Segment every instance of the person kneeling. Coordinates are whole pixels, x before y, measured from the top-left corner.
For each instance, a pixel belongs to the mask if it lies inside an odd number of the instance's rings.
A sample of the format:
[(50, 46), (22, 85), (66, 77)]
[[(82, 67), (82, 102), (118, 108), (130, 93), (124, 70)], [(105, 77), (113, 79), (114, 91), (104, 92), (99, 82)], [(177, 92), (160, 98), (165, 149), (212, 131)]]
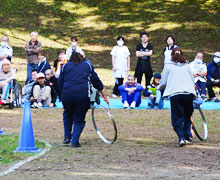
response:
[(155, 74), (154, 75), (154, 76), (152, 84), (147, 86), (148, 87), (144, 89), (143, 94), (146, 98), (147, 97), (148, 104), (148, 108), (160, 109), (162, 108), (164, 104), (162, 96), (164, 90), (158, 90), (155, 88), (159, 85), (161, 78), (161, 74), (157, 73)]
[(42, 73), (38, 73), (37, 76), (37, 80), (34, 84), (32, 88), (30, 101), (33, 103), (31, 107), (35, 108), (48, 107), (54, 107), (55, 105), (56, 98), (56, 94), (54, 89), (49, 83), (45, 81), (45, 75)]
[(143, 89), (143, 88), (139, 83), (135, 82), (135, 79), (133, 75), (128, 75), (128, 82), (120, 86), (119, 85), (119, 90), (122, 97), (122, 101), (124, 104), (123, 108), (128, 108), (130, 105), (130, 108), (134, 109), (134, 108), (139, 106), (141, 102), (141, 92)]

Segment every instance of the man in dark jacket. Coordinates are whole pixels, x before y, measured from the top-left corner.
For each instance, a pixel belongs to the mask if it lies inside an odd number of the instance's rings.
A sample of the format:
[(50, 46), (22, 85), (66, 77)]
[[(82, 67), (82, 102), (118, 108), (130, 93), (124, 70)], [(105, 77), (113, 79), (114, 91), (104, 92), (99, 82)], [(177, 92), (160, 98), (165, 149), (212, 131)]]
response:
[(53, 107), (55, 106), (56, 98), (56, 94), (54, 89), (49, 83), (45, 81), (45, 75), (42, 73), (38, 73), (37, 76), (37, 80), (34, 84), (32, 88), (30, 101), (33, 103), (32, 106), (32, 107), (37, 108), (48, 107)]
[(218, 101), (217, 99), (215, 96), (213, 89), (214, 86), (220, 87), (220, 52), (216, 52), (213, 56), (212, 55), (213, 61), (208, 64), (207, 69), (207, 86), (209, 97), (211, 100), (215, 102), (219, 101), (220, 99)]

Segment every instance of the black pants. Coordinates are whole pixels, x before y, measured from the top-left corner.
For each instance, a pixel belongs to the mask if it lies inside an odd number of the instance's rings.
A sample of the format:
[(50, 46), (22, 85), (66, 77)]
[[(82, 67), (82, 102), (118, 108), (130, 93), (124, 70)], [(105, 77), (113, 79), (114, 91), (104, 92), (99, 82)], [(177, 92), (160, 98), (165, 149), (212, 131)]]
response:
[(146, 83), (145, 86), (148, 87), (146, 86), (150, 85), (150, 80), (151, 82), (152, 75), (150, 75), (147, 73), (139, 73), (136, 75), (137, 81), (140, 85), (141, 83), (143, 74), (145, 74), (145, 79)]
[(216, 86), (220, 87), (220, 83), (216, 84), (215, 84), (210, 80), (208, 80), (206, 86), (208, 90), (209, 99), (210, 98), (211, 98), (215, 97), (214, 90), (213, 92), (213, 87)]
[(64, 130), (64, 137), (67, 138), (72, 138), (72, 140), (71, 144), (74, 144), (79, 143), (79, 138), (84, 128), (86, 123), (85, 121), (85, 117), (90, 105), (90, 100), (88, 96), (89, 95), (70, 96), (72, 95), (67, 94), (63, 94), (62, 97), (62, 101), (64, 108), (63, 118)]
[(118, 88), (119, 86), (123, 84), (123, 82), (124, 78), (116, 78), (116, 80), (115, 85), (113, 89), (113, 94), (116, 94), (114, 95), (120, 96), (120, 92)]
[(191, 130), (191, 119), (190, 119), (192, 115), (194, 110), (193, 105), (193, 94), (181, 94), (177, 95), (170, 97), (171, 111), (172, 127), (173, 125), (174, 130), (177, 134), (179, 138), (179, 141), (184, 140), (187, 138), (192, 137)]

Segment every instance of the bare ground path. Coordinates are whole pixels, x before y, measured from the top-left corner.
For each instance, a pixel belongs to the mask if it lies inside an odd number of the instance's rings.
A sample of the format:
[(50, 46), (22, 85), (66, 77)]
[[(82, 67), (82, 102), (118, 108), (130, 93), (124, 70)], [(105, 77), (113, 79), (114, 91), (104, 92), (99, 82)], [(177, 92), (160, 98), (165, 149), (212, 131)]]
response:
[[(152, 111), (140, 110), (112, 110), (116, 120), (119, 132), (119, 137), (117, 142), (113, 145), (109, 145), (105, 144), (99, 140), (92, 126), (90, 112), (87, 114), (87, 124), (82, 136), (81, 141), (82, 147), (77, 149), (62, 146), (63, 135), (62, 116), (62, 109), (44, 109), (40, 110), (32, 110), (32, 115), (35, 137), (49, 142), (53, 146), (52, 150), (42, 157), (26, 164), (14, 172), (6, 176), (0, 178), (7, 180), (17, 179), (22, 180), (50, 180), (55, 179), (59, 180), (63, 179), (67, 180), (72, 179), (98, 179), (102, 180), (109, 179), (178, 179), (204, 179), (209, 180), (220, 179), (220, 133), (219, 111), (204, 111), (210, 127), (210, 132), (208, 141), (204, 143), (200, 142), (195, 138), (193, 144), (183, 148), (179, 148), (177, 142), (177, 138), (170, 124), (170, 114), (169, 110)], [(0, 120), (1, 124), (5, 131), (18, 134), (20, 130), (20, 125), (22, 117), (22, 109), (17, 109), (12, 111), (6, 110), (0, 110), (1, 114)], [(1, 165), (0, 171), (8, 167)], [(107, 132), (108, 126), (102, 126)]]

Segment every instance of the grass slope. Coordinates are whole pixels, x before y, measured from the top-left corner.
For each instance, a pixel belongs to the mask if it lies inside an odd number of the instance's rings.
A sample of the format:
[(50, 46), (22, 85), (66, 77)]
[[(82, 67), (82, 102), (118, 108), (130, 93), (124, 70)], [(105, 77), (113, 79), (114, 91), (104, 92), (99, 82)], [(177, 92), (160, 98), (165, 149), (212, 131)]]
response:
[(26, 58), (24, 50), (25, 43), (30, 39), (29, 34), (33, 31), (38, 31), (40, 35), (39, 39), (42, 43), (48, 58), (51, 63), (55, 60), (58, 50), (65, 49), (69, 46), (69, 36), (74, 35), (79, 37), (80, 46), (85, 50), (87, 56), (100, 71), (104, 73), (105, 77), (101, 77), (106, 85), (113, 85), (113, 80), (111, 77), (111, 59), (109, 54), (111, 49), (115, 44), (115, 38), (119, 35), (125, 36), (127, 40), (126, 42), (131, 52), (131, 68), (134, 69), (137, 60), (135, 57), (135, 48), (139, 40), (139, 33), (147, 30), (150, 34), (150, 42), (154, 47), (154, 54), (152, 58), (153, 71), (160, 72), (163, 66), (163, 51), (165, 44), (164, 40), (167, 35), (172, 34), (176, 37), (176, 44), (184, 49), (187, 59), (191, 61), (194, 57), (196, 52), (200, 51), (204, 53), (206, 63), (211, 60), (211, 54), (220, 49), (220, 45), (218, 41), (220, 34), (220, 3), (216, 0), (171, 0), (167, 1), (163, 0), (107, 0), (103, 1), (95, 0), (91, 1), (83, 0), (68, 0), (64, 1), (58, 0), (0, 0), (0, 35), (7, 34), (10, 39), (10, 44), (14, 49), (14, 59), (13, 57), (14, 66), (19, 68), (18, 79), (23, 81), (26, 77)]

